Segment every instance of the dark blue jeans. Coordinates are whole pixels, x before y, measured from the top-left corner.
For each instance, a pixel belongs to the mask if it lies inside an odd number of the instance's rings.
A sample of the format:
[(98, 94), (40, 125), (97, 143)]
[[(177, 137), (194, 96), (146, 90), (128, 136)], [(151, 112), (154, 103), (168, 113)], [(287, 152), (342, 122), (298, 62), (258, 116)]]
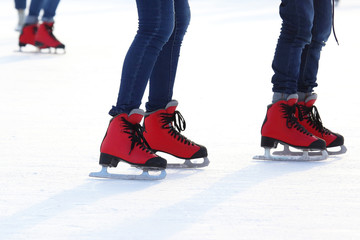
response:
[(146, 110), (149, 112), (164, 108), (172, 98), (175, 78), (178, 62), (181, 44), (190, 21), (190, 8), (187, 0), (136, 0), (137, 4), (139, 20), (139, 27), (136, 35), (129, 49), (124, 61), (122, 73), (119, 93), (116, 106), (113, 106), (109, 113), (110, 115), (114, 116), (121, 113), (128, 113), (133, 109), (140, 107), (143, 95), (148, 82), (149, 82), (149, 96), (146, 105)]
[(282, 0), (280, 7), (280, 15), (282, 19), (282, 28), (278, 41), (272, 66), (274, 71), (272, 79), (273, 87), (273, 92), (277, 92), (291, 94), (298, 92), (312, 92), (313, 88), (317, 86), (316, 82), (319, 64), (320, 52), (331, 34), (332, 20), (332, 0)]
[(53, 22), (53, 19), (56, 13), (56, 10), (60, 1), (61, 0), (31, 0), (30, 6), (29, 9), (29, 13), (26, 20), (26, 23), (30, 24), (37, 23), (38, 19), (41, 9), (45, 10), (44, 11), (44, 13), (42, 17), (42, 21), (45, 22)]
[(19, 10), (20, 9), (26, 9), (26, 0), (15, 0), (15, 8)]

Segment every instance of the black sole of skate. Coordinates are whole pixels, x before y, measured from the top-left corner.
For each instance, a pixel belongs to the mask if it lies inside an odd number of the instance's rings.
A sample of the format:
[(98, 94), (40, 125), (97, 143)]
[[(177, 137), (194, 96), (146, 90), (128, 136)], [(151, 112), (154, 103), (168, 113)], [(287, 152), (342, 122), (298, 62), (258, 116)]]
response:
[(57, 46), (47, 46), (43, 43), (38, 41), (35, 41), (35, 46), (39, 48), (48, 48), (61, 49), (65, 49), (65, 45), (61, 44)]
[(307, 146), (298, 146), (292, 145), (276, 139), (268, 137), (262, 136), (261, 139), (261, 147), (268, 148), (277, 148), (279, 142), (280, 143), (283, 145), (287, 145), (298, 149), (304, 150), (315, 151), (319, 151), (326, 150), (326, 148), (325, 141), (321, 140), (320, 139), (312, 143), (311, 145)]
[[(159, 152), (163, 153), (168, 154), (174, 157), (184, 161), (183, 163), (168, 163), (166, 168), (169, 169), (191, 169), (202, 168), (207, 167), (210, 163), (210, 162), (207, 156), (191, 159), (185, 159), (167, 152), (152, 149), (155, 153)], [(192, 160), (197, 160), (202, 158), (203, 160), (203, 162), (199, 163), (193, 163)]]
[(165, 164), (161, 161), (159, 161), (157, 162), (158, 166), (149, 166), (142, 164), (136, 164), (132, 163), (120, 158), (109, 154), (103, 153), (101, 153), (100, 156), (99, 164), (103, 166), (104, 167), (117, 167), (119, 162), (124, 162), (129, 164), (134, 167), (138, 168), (145, 171), (150, 170), (155, 170), (153, 171), (160, 170), (164, 170), (166, 167), (166, 161)]

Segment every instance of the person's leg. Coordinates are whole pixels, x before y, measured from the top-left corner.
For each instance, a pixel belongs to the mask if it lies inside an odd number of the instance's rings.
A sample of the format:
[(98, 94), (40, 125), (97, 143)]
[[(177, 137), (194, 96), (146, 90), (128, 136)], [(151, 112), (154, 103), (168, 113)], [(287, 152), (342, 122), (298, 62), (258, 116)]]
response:
[(38, 30), (39, 15), (43, 5), (44, 0), (31, 0), (29, 8), (29, 12), (27, 16), (26, 17), (24, 25), (22, 28), (21, 33), (19, 37), (19, 43), (20, 49), (28, 44), (33, 45), (35, 45), (35, 37)]
[(26, 17), (25, 24), (37, 24), (39, 20), (39, 16), (40, 12), (43, 7), (44, 0), (31, 0), (28, 16)]
[(160, 52), (172, 34), (174, 27), (174, 2), (170, 0), (136, 0), (137, 4), (139, 19), (139, 28), (134, 40), (128, 51), (124, 61), (120, 87), (117, 103), (110, 111), (109, 114), (113, 116), (123, 113), (128, 113), (132, 110), (140, 107), (142, 98), (149, 79)]
[(15, 0), (15, 8), (17, 9), (18, 15), (18, 23), (15, 29), (17, 31), (21, 31), (23, 26), (25, 22), (25, 14), (26, 4), (26, 0)]
[[(298, 95), (296, 95), (301, 62), (301, 55), (305, 45), (310, 43), (312, 37), (311, 30), (313, 26), (314, 10), (313, 0), (282, 0), (280, 7), (280, 15), (283, 21), (282, 28), (278, 42), (272, 66), (274, 71), (274, 74), (272, 79), (274, 96), (272, 104), (268, 106), (266, 116), (261, 129), (261, 146), (265, 148), (265, 155), (259, 159), (277, 159), (270, 154), (270, 148), (276, 148), (279, 142), (287, 147), (290, 146), (301, 149), (322, 150), (321, 160), (326, 159), (327, 155), (324, 150), (326, 146), (325, 141), (310, 134), (299, 122), (295, 115), (297, 108)], [(299, 159), (308, 159), (305, 152)], [(285, 159), (291, 159), (288, 153), (283, 153), (286, 155)]]
[[(198, 144), (182, 135), (181, 132), (185, 130), (186, 126), (185, 120), (177, 109), (178, 102), (172, 99), (173, 89), (181, 45), (183, 39), (190, 21), (190, 8), (187, 0), (174, 0), (175, 12), (175, 28), (169, 40), (163, 48), (153, 70), (150, 80), (150, 91), (149, 100), (146, 106), (147, 113), (145, 114), (144, 125), (144, 136), (150, 147), (157, 151), (164, 152), (182, 159), (186, 159), (185, 164), (171, 164), (167, 167), (206, 167), (209, 163), (207, 156), (207, 148)], [(194, 163), (189, 160), (198, 158), (204, 158), (203, 163)]]
[(272, 78), (273, 88), (273, 92), (283, 93), (289, 95), (297, 92), (297, 82), (299, 78), (301, 59), (301, 55), (305, 45), (310, 43), (311, 39), (311, 30), (313, 26), (314, 12), (314, 7), (313, 0), (282, 0), (280, 7), (280, 15), (282, 19), (282, 28), (278, 41), (272, 66), (274, 73)]
[(61, 0), (45, 0), (43, 7), (44, 13), (42, 17), (42, 21), (45, 22), (54, 22), (54, 17), (56, 14), (56, 10), (60, 1)]
[(20, 9), (22, 10), (26, 9), (26, 0), (15, 0), (15, 7), (18, 11)]
[(175, 16), (175, 27), (170, 38), (163, 48), (158, 57), (150, 78), (149, 93), (149, 97), (146, 106), (146, 110), (149, 112), (164, 108), (172, 99), (174, 83), (177, 69), (181, 45), (188, 26), (190, 21), (190, 8), (187, 0), (174, 0)]
[[(316, 82), (319, 65), (320, 53), (322, 49), (329, 37), (331, 33), (332, 21), (332, 5), (331, 0), (315, 0), (314, 3), (314, 12), (315, 12), (312, 31), (312, 38), (310, 44), (306, 45), (302, 53), (301, 62), (300, 72), (298, 82), (298, 92), (306, 93), (310, 93), (314, 90), (312, 89), (317, 86)], [(299, 100), (305, 100), (300, 98), (302, 97), (299, 94)]]
[(332, 20), (332, 6), (331, 0), (314, 0), (314, 8), (315, 12), (314, 21), (312, 32), (312, 39), (311, 43), (307, 45), (303, 51), (300, 74), (298, 82), (298, 93), (299, 99), (298, 106), (300, 107), (299, 116), (301, 113), (301, 119), (299, 121), (309, 132), (318, 137), (325, 140), (327, 148), (337, 147), (341, 146), (340, 150), (330, 152), (330, 154), (338, 154), (345, 153), (346, 149), (344, 145), (344, 137), (337, 133), (330, 131), (328, 128), (324, 127), (318, 111), (315, 105), (314, 105), (317, 98), (317, 94), (313, 92), (313, 88), (317, 86), (316, 82), (319, 64), (320, 52), (331, 34)]
[(53, 33), (54, 17), (56, 13), (56, 10), (60, 1), (61, 0), (44, 0), (42, 7), (43, 7), (43, 14), (42, 19), (41, 17), (42, 22), (39, 26), (35, 38), (35, 45), (40, 48), (46, 48), (65, 49), (65, 45), (58, 40), (54, 35)]
[(150, 149), (148, 144), (143, 136), (143, 129), (140, 123), (142, 120), (144, 112), (139, 109), (144, 91), (156, 61), (160, 52), (172, 33), (174, 26), (174, 6), (172, 0), (136, 0), (137, 4), (139, 19), (139, 29), (124, 61), (121, 81), (117, 104), (110, 110), (109, 114), (113, 117), (110, 123), (106, 134), (101, 145), (101, 153), (99, 163), (104, 166), (111, 166), (116, 167), (119, 161), (124, 161), (130, 164), (140, 167), (155, 169), (164, 169), (166, 166), (166, 160), (158, 156)]

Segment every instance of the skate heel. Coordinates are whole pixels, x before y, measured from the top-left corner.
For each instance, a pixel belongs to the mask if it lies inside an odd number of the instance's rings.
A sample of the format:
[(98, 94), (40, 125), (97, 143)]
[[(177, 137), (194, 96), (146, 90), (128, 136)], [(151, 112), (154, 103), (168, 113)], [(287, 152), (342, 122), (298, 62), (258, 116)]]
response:
[(112, 167), (117, 167), (118, 164), (120, 160), (116, 157), (105, 153), (101, 153), (100, 155), (99, 164), (103, 166)]
[(268, 137), (262, 136), (261, 139), (261, 147), (272, 148), (276, 148), (278, 143), (278, 140)]

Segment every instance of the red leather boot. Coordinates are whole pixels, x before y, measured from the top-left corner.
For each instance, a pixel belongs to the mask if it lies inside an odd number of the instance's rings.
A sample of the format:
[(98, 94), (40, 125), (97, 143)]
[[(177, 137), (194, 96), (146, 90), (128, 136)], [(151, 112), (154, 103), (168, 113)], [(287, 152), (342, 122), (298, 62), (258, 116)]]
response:
[[(188, 139), (179, 132), (185, 130), (186, 124), (181, 114), (176, 110), (178, 103), (175, 99), (167, 104), (166, 109), (161, 109), (151, 113), (146, 113), (144, 121), (144, 137), (154, 151), (158, 151), (166, 153), (182, 159), (186, 159), (185, 165), (168, 164), (168, 167), (203, 167), (208, 165), (209, 161), (207, 158), (207, 149), (203, 146), (196, 143)], [(199, 164), (195, 164), (188, 160), (192, 159), (196, 159), (198, 158), (204, 158), (204, 162)]]
[(35, 37), (35, 45), (40, 48), (46, 48), (65, 49), (65, 45), (63, 44), (54, 36), (53, 31), (53, 27), (54, 23), (52, 22), (43, 22), (39, 27)]
[[(326, 148), (341, 147), (340, 151), (336, 152), (328, 152), (331, 154), (339, 154), (347, 152), (345, 146), (343, 146), (344, 142), (344, 138), (342, 135), (333, 132), (323, 126), (319, 113), (315, 105), (314, 105), (317, 99), (317, 94), (314, 93), (309, 96), (303, 101), (298, 103), (300, 111), (297, 111), (296, 115), (300, 117), (300, 124), (304, 126), (308, 131), (319, 138), (323, 139), (326, 143)], [(301, 117), (299, 116), (301, 113)]]
[[(302, 160), (306, 161), (311, 160), (323, 160), (327, 158), (327, 154), (325, 150), (326, 145), (324, 140), (318, 138), (306, 130), (299, 122), (295, 115), (297, 107), (297, 93), (289, 96), (287, 100), (282, 100), (268, 106), (267, 112), (261, 131), (261, 146), (265, 148), (265, 156), (256, 156), (255, 159), (276, 160)], [(270, 154), (270, 148), (276, 148), (278, 143), (280, 143), (289, 148), (289, 146), (303, 150), (302, 156), (298, 157), (284, 156), (276, 157)], [(321, 150), (321, 157), (316, 157), (310, 158), (308, 152), (310, 150)]]
[(101, 146), (100, 151), (101, 152), (99, 164), (103, 166), (116, 167), (121, 160), (135, 166), (150, 169), (166, 169), (166, 160), (156, 155), (148, 146), (142, 135), (142, 126), (139, 124), (143, 117), (143, 111), (139, 109), (135, 109), (128, 115), (125, 113), (118, 115), (111, 120)]
[(307, 131), (299, 122), (295, 115), (297, 99), (298, 98), (290, 96), (287, 101), (285, 100), (279, 101), (269, 106), (267, 112), (261, 131), (262, 138), (261, 145), (263, 147), (276, 147), (277, 143), (280, 142), (284, 143), (293, 147), (305, 149), (317, 149), (321, 150), (325, 149), (325, 145), (324, 141), (316, 137)]
[(28, 44), (35, 46), (35, 36), (37, 32), (38, 28), (38, 24), (28, 24), (24, 25), (21, 31), (21, 33), (19, 37), (19, 47), (23, 47), (27, 45)]

